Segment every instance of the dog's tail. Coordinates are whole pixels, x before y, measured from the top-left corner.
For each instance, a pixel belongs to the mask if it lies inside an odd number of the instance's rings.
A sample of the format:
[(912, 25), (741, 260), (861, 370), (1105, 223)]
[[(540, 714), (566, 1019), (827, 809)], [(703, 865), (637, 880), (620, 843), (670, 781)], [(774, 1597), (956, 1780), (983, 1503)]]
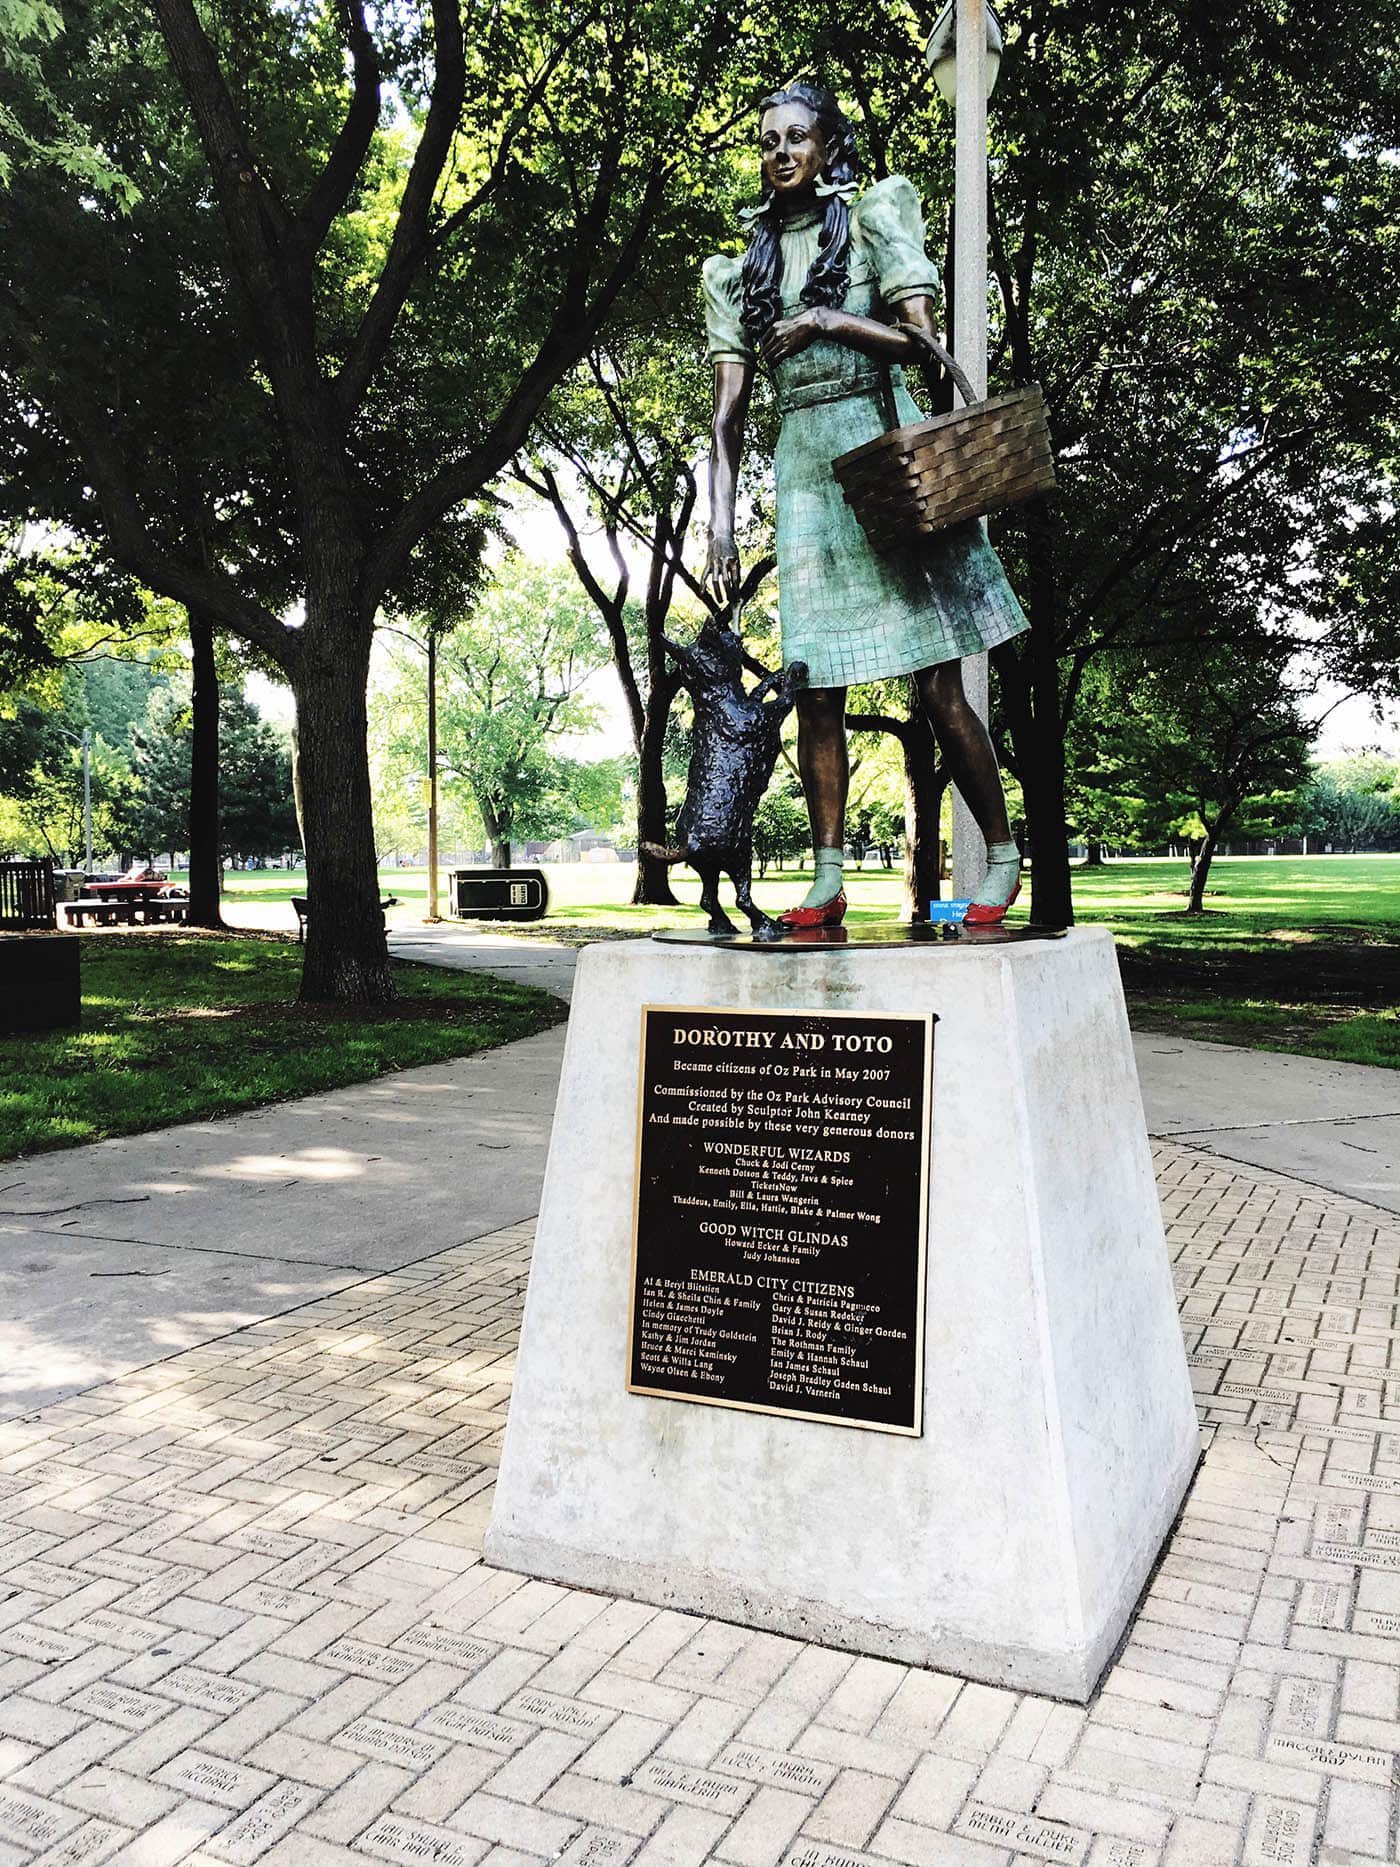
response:
[(685, 860), (685, 851), (679, 848), (670, 848), (649, 842), (642, 842), (641, 847), (645, 853), (653, 858), (669, 864)]

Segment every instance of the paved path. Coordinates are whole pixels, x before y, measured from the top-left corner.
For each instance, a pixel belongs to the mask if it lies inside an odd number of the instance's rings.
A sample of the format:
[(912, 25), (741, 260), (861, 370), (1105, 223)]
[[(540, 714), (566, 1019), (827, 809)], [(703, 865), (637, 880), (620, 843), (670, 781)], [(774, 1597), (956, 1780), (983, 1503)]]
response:
[(477, 1057), (405, 1071), (364, 1084), (238, 1115), (0, 1164), (0, 1417), (24, 1410), (391, 1269), (399, 1268), (536, 1212), (563, 1044), (562, 1027)]
[(0, 1863), (328, 1867), (375, 1861), (490, 1867), (1000, 1867), (1057, 1861), (1092, 1867), (1374, 1867), (1393, 1860), (1400, 1764), (1400, 1225), (1374, 1208), (1163, 1142), (1157, 1165), (1203, 1426), (1204, 1464), (1121, 1654), (1087, 1710), (489, 1570), (480, 1562), (528, 1261), (529, 1227), (506, 1227), (245, 1327), (0, 1428)]
[[(1142, 1033), (1134, 1039), (1149, 1129), (1154, 1136), (1172, 1136), (1222, 1158), (1273, 1168), (1316, 1186), (1366, 1200), (1400, 1214), (1400, 1072)], [(444, 966), (502, 971), (568, 996), (577, 953), (564, 945), (489, 936), (458, 926), (394, 929), (392, 943), (394, 952)]]
[[(558, 1029), (479, 1057), (410, 1071), (300, 1101), (0, 1166), (0, 1418), (8, 1417), (331, 1293), (536, 1213), (564, 1038)], [(1400, 1083), (1391, 1073), (1141, 1035), (1136, 1045), (1151, 1130), (1206, 1153), (1284, 1169), (1302, 1180), (1400, 1212)], [(567, 996), (576, 954), (563, 946), (424, 927), (395, 935), (393, 948), (457, 966), (502, 970)]]
[[(1139, 1051), (1187, 1344), (1200, 1404), (1206, 1460), (1121, 1655), (1087, 1711), (488, 1570), (481, 1560), (563, 1032), (277, 1108), (0, 1166), (0, 1628), (0, 1863), (316, 1867), (370, 1860), (477, 1867), (991, 1867), (1059, 1860), (1090, 1867), (1361, 1867), (1396, 1859), (1400, 1754), (1400, 1225), (1393, 1216), (1396, 1103), (1389, 1074), (1143, 1036)], [(431, 937), (440, 961), (495, 965), (566, 993), (573, 955), (449, 930)], [(1282, 1147), (1296, 1172), (1336, 1185), (1348, 1139), (1376, 1146), (1371, 1204), (1226, 1155)]]

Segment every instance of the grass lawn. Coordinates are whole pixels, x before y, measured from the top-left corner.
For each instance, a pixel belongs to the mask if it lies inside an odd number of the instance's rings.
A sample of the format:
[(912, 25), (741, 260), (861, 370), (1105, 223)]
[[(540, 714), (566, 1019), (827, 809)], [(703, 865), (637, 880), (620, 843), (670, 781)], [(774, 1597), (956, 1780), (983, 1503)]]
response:
[(1400, 856), (1327, 857), (1307, 858), (1218, 858), (1212, 866), (1204, 915), (1184, 913), (1185, 864), (1127, 860), (1075, 875), (1076, 907), (1081, 920), (1107, 922), (1115, 932), (1130, 1009), (1138, 1027), (1400, 1069)]
[(89, 933), (82, 938), (83, 1024), (78, 1031), (11, 1037), (0, 1043), (0, 1159), (196, 1119), (362, 1081), (396, 1069), (469, 1054), (544, 1029), (564, 1017), (563, 1003), (547, 994), (502, 979), (395, 962), (398, 1002), (380, 1012), (338, 1012), (296, 1004), (301, 955), (296, 943), (263, 937), (231, 938), (161, 930), (146, 934)]
[[(1203, 916), (1186, 915), (1186, 862), (1135, 858), (1075, 872), (1076, 914), (1081, 921), (1108, 924), (1117, 938), (1130, 1009), (1139, 1028), (1400, 1068), (1400, 856), (1216, 859)], [(546, 921), (518, 930), (522, 938), (582, 940), (650, 930), (694, 917), (683, 909), (633, 908), (628, 902), (634, 874), (630, 866), (577, 864), (547, 867), (553, 903)], [(847, 876), (851, 921), (885, 921), (898, 915), (901, 891), (899, 874), (870, 869)], [(301, 876), (254, 873), (229, 877), (233, 900), (284, 901), (305, 888)], [(384, 869), (383, 888), (401, 899), (390, 921), (414, 922), (423, 914), (427, 883), (423, 870)], [(754, 890), (760, 904), (772, 912), (800, 897), (811, 876), (790, 871), (770, 876)], [(688, 869), (672, 870), (677, 895), (693, 905), (700, 885)], [(1012, 925), (1026, 920), (1025, 901), (1012, 912)]]

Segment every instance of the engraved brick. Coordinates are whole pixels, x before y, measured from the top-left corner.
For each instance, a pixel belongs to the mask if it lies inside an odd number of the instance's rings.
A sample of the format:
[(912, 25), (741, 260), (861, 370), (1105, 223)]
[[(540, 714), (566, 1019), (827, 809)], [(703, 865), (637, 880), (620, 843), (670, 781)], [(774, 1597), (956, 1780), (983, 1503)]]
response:
[(206, 1844), (206, 1852), (237, 1867), (243, 1867), (256, 1860), (295, 1826), (319, 1801), (322, 1793), (299, 1783), (285, 1782), (274, 1786)]
[(622, 1867), (638, 1845), (634, 1836), (591, 1826), (579, 1834), (559, 1858), (558, 1867)]
[(167, 1787), (226, 1808), (242, 1809), (268, 1789), (274, 1780), (265, 1772), (197, 1751), (191, 1751), (164, 1765), (156, 1774), (156, 1780)]
[(974, 1840), (987, 1842), (1042, 1859), (1078, 1863), (1086, 1861), (1091, 1838), (1086, 1832), (1061, 1824), (973, 1803), (965, 1809), (955, 1825), (955, 1832)]
[(226, 1716), (238, 1711), (256, 1696), (256, 1687), (193, 1667), (178, 1667), (159, 1682), (160, 1693), (181, 1703)]
[(751, 1745), (736, 1742), (727, 1745), (715, 1760), (715, 1767), (720, 1773), (748, 1778), (779, 1787), (818, 1796), (825, 1793), (837, 1774), (835, 1766), (795, 1756), (773, 1752)]
[(53, 1846), (81, 1824), (82, 1816), (45, 1799), (7, 1786), (0, 1786), (0, 1839), (31, 1850), (39, 1850)]
[(132, 1839), (130, 1830), (112, 1823), (96, 1820), (88, 1820), (69, 1836), (44, 1852), (35, 1863), (35, 1867), (88, 1867), (92, 1863), (107, 1860)]
[(389, 1684), (397, 1684), (409, 1677), (421, 1661), (416, 1658), (394, 1652), (351, 1639), (339, 1639), (324, 1647), (318, 1656), (322, 1664)]
[(754, 1784), (672, 1763), (652, 1760), (641, 1766), (632, 1778), (636, 1787), (688, 1805), (723, 1812), (728, 1815), (736, 1815), (754, 1792)]
[(1324, 1740), (1276, 1736), (1269, 1740), (1265, 1756), (1272, 1760), (1314, 1768), (1355, 1781), (1387, 1784), (1391, 1781), (1395, 1762), (1394, 1754)]
[(784, 1859), (781, 1867), (880, 1867), (876, 1857), (858, 1850), (838, 1847), (802, 1840), (791, 1849)]
[(536, 1735), (538, 1727), (522, 1721), (479, 1710), (470, 1705), (449, 1701), (423, 1714), (417, 1721), (417, 1727), (431, 1734), (505, 1755), (512, 1753)]
[(435, 1867), (475, 1867), (490, 1851), (490, 1843), (448, 1829), (413, 1820), (394, 1814), (382, 1815), (356, 1839), (356, 1852), (391, 1862), (433, 1863)]
[(500, 1650), (497, 1644), (433, 1627), (410, 1629), (395, 1642), (395, 1649), (418, 1656), (446, 1661), (464, 1671), (475, 1671)]
[(1265, 1796), (1256, 1799), (1242, 1854), (1243, 1867), (1306, 1867), (1310, 1861), (1316, 1821), (1315, 1810), (1304, 1805)]
[(438, 1760), (448, 1748), (445, 1741), (373, 1718), (362, 1718), (347, 1726), (335, 1740), (337, 1745), (356, 1750), (381, 1762), (411, 1770), (423, 1770)]
[(156, 1723), (168, 1713), (169, 1707), (166, 1702), (147, 1693), (101, 1681), (74, 1695), (68, 1702), (69, 1709), (121, 1726), (130, 1731), (141, 1731)]
[(504, 1707), (509, 1715), (580, 1736), (596, 1736), (611, 1722), (616, 1713), (611, 1710), (531, 1688), (518, 1694)]

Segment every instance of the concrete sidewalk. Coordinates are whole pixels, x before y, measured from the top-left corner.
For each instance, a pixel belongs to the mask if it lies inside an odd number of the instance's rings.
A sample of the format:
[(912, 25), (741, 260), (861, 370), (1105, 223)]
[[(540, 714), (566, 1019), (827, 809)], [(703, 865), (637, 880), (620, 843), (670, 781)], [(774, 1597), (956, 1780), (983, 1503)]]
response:
[(1394, 1859), (1400, 1750), (1400, 1227), (1372, 1208), (1161, 1142), (1156, 1163), (1203, 1426), (1204, 1462), (1118, 1659), (1086, 1709), (490, 1570), (481, 1561), (528, 1261), (529, 1227), (509, 1227), (319, 1298), (0, 1427), (0, 1860), (3, 1866), (348, 1867), (367, 1861), (472, 1867), (1012, 1867), (1377, 1867)]
[[(190, 1348), (526, 1219), (537, 1212), (564, 1038), (561, 1028), (474, 1058), (409, 1071), (291, 1103), (0, 1165), (0, 1418), (11, 1417)], [(1150, 1131), (1210, 1156), (1283, 1170), (1300, 1182), (1400, 1213), (1400, 1082), (1391, 1073), (1140, 1034), (1135, 1042)], [(498, 970), (568, 996), (577, 953), (557, 943), (528, 943), (449, 926), (395, 932), (395, 952), (465, 969)]]
[(381, 1271), (398, 1269), (536, 1213), (563, 1046), (563, 1029), (557, 1028), (477, 1057), (405, 1071), (359, 1085), (232, 1116), (0, 1164), (0, 1419), (350, 1286)]
[[(1286, 1172), (1307, 1183), (1400, 1212), (1400, 1072), (1138, 1032), (1135, 1047), (1149, 1131), (1155, 1137), (1172, 1137), (1215, 1156)], [(567, 997), (571, 989), (577, 951), (561, 944), (488, 935), (459, 924), (391, 929), (391, 949), (400, 956), (454, 968), (502, 971)]]
[[(501, 1867), (984, 1867), (1063, 1860), (1077, 1867), (1372, 1867), (1395, 1859), (1400, 1773), (1400, 1225), (1390, 1216), (1400, 1104), (1389, 1074), (1143, 1035), (1138, 1048), (1169, 1241), (1203, 1428), (1204, 1463), (1122, 1652), (1090, 1707), (1081, 1709), (488, 1570), (481, 1559), (563, 1039), (559, 1029), (498, 1051), (251, 1113), (0, 1166), (0, 1770), (0, 1866), (343, 1867), (370, 1861)], [(400, 929), (395, 950), (569, 990), (572, 951), (450, 929)], [(1370, 1204), (1228, 1156), (1273, 1147), (1327, 1184), (1359, 1175), (1376, 1188)]]

